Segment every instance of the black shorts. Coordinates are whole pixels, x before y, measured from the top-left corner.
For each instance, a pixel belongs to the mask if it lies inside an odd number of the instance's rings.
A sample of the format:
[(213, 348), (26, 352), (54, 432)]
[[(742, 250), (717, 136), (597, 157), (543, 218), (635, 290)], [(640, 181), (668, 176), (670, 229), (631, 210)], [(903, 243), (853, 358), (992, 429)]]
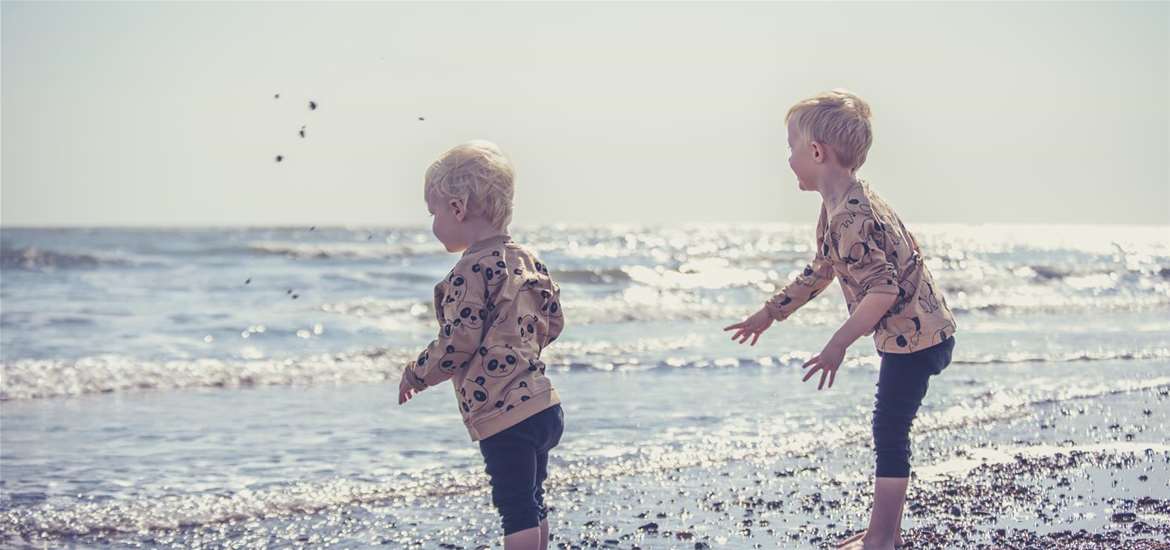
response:
[(479, 442), (492, 488), (492, 500), (501, 515), (505, 535), (535, 527), (548, 515), (544, 503), (543, 481), (547, 478), (548, 452), (559, 443), (564, 428), (563, 411), (558, 403), (498, 433)]
[(953, 336), (934, 346), (908, 354), (881, 353), (881, 363), (872, 425), (876, 460), (876, 477), (909, 477), (910, 470), (911, 444), (909, 435), (911, 426), (929, 386), (930, 377), (939, 374), (950, 364), (955, 343)]

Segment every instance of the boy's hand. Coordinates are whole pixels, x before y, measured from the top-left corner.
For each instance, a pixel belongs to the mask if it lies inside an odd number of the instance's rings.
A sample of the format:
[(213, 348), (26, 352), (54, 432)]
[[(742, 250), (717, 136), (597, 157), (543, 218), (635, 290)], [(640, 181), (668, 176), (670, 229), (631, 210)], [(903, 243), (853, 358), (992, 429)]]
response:
[(410, 399), (419, 392), (407, 381), (408, 372), (410, 368), (409, 365), (403, 370), (403, 374), (400, 381), (398, 400), (399, 406), (410, 400)]
[(734, 340), (738, 339), (741, 344), (747, 341), (749, 337), (752, 339), (751, 346), (755, 345), (760, 335), (771, 326), (774, 320), (765, 308), (763, 308), (750, 316), (742, 322), (725, 327), (723, 331), (737, 330), (730, 339)]
[(804, 376), (802, 381), (807, 381), (819, 370), (821, 374), (818, 391), (825, 388), (826, 376), (828, 379), (828, 388), (832, 388), (836, 373), (845, 356), (846, 348), (830, 342), (820, 353), (812, 358), (802, 366), (802, 369), (811, 367)]

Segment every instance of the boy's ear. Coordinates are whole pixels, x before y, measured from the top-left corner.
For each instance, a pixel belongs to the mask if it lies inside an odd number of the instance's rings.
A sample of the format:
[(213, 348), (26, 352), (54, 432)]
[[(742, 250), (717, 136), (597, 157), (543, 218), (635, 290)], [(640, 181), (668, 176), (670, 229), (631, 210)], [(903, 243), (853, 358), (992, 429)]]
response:
[(466, 214), (466, 206), (464, 200), (459, 198), (453, 198), (448, 203), (457, 221), (462, 222), (465, 220)]
[(822, 144), (818, 142), (812, 141), (810, 144), (810, 148), (813, 154), (814, 162), (819, 163), (824, 163), (826, 159), (826, 151)]

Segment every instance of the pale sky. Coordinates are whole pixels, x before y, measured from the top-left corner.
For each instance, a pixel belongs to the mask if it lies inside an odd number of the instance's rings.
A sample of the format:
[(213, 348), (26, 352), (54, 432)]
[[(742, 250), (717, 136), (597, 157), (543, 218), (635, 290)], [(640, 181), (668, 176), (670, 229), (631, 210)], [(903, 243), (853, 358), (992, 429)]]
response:
[(798, 191), (787, 164), (783, 116), (793, 102), (823, 90), (844, 86), (864, 96), (873, 108), (875, 142), (862, 173), (908, 222), (1170, 223), (1170, 3), (1116, 3), (607, 4), (141, 3), (2, 3), (2, 190), (0, 224), (17, 225), (427, 224), (421, 177), (434, 157), (461, 141), (480, 137), (498, 142), (518, 167), (516, 223), (815, 221), (820, 197)]

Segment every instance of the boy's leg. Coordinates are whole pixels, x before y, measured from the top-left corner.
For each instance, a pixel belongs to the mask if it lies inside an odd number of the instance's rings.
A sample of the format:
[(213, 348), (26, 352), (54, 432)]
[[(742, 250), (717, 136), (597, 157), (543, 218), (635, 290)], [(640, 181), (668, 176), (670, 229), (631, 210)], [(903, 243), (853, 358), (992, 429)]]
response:
[(892, 545), (902, 546), (901, 525), (909, 479), (910, 427), (928, 387), (930, 376), (939, 374), (950, 364), (955, 343), (955, 338), (951, 337), (935, 346), (912, 354), (883, 354), (873, 424), (873, 430), (877, 468), (874, 491), (874, 503), (868, 529), (840, 542), (842, 548), (861, 547), (861, 542), (866, 541), (865, 547), (886, 547), (890, 544), (888, 533), (893, 532)]
[(909, 435), (911, 426), (928, 388), (929, 377), (940, 370), (932, 359), (935, 355), (930, 349), (913, 354), (884, 354), (879, 375), (878, 389), (873, 420), (873, 431), (876, 461), (876, 477), (874, 487), (874, 501), (869, 524), (863, 539), (866, 547), (881, 548), (892, 548), (900, 537), (901, 516), (909, 481), (911, 448)]
[(539, 528), (541, 540), (540, 550), (547, 550), (550, 541), (550, 537), (549, 535), (550, 531), (548, 522), (547, 518), (541, 520)]
[(548, 509), (544, 501), (544, 493), (543, 484), (548, 476), (548, 467), (549, 451), (559, 444), (564, 428), (563, 409), (557, 404), (546, 416), (546, 430), (542, 450), (537, 456), (537, 486), (535, 494), (540, 510), (541, 550), (547, 550), (550, 541), (549, 537), (550, 529), (548, 519)]
[(506, 431), (481, 441), (480, 446), (492, 488), (492, 502), (500, 513), (505, 536), (504, 545), (506, 550), (540, 550), (540, 513), (535, 494), (536, 488), (536, 462), (537, 452), (531, 441), (520, 433)]
[(909, 477), (876, 477), (874, 487), (874, 500), (868, 528), (861, 540), (864, 548), (875, 548), (879, 549), (894, 548), (900, 541), (901, 514), (908, 486)]
[(540, 550), (541, 544), (539, 539), (541, 530), (539, 526), (505, 535), (504, 540), (504, 546), (505, 550)]
[(536, 468), (536, 474), (537, 486), (535, 494), (537, 503), (540, 511), (540, 527), (541, 539), (540, 550), (547, 550), (549, 542), (549, 526), (547, 517), (548, 513), (548, 509), (544, 502), (544, 496), (543, 483), (547, 477), (548, 452), (546, 451), (537, 455)]

